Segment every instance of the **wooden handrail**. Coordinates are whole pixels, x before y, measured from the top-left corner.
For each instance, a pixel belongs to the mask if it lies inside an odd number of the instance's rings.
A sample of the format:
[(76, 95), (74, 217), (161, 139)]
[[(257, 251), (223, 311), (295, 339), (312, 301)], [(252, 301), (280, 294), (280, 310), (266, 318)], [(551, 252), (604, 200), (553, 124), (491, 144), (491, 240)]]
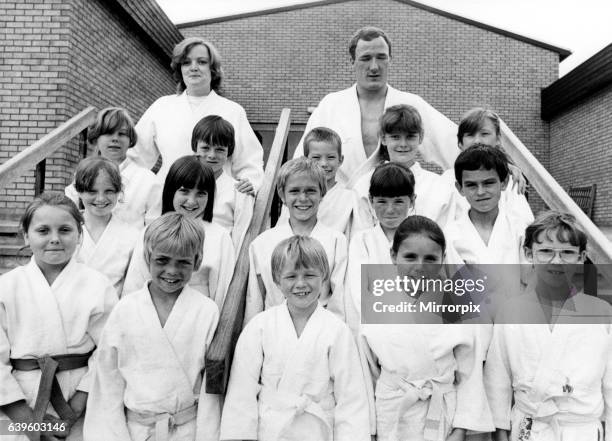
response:
[(500, 121), (502, 132), (502, 142), (505, 150), (526, 176), (530, 183), (546, 203), (553, 209), (570, 213), (575, 216), (577, 223), (586, 234), (588, 239), (588, 247), (587, 251), (591, 259), (608, 281), (612, 282), (612, 255), (612, 244), (601, 231), (578, 206), (550, 174), (503, 121)]
[(249, 270), (249, 259), (248, 252), (250, 244), (266, 227), (275, 190), (276, 179), (282, 160), (287, 141), (290, 125), (290, 108), (282, 110), (266, 166), (263, 183), (256, 197), (252, 220), (246, 233), (239, 252), (232, 279), (230, 283), (220, 316), (219, 324), (206, 356), (206, 393), (224, 394), (228, 378), (233, 346), (242, 328), (247, 285)]
[(0, 165), (0, 188), (4, 187), (33, 167), (38, 163), (51, 155), (71, 139), (77, 135), (95, 121), (97, 112), (95, 108), (90, 106), (85, 109), (59, 126), (27, 148)]

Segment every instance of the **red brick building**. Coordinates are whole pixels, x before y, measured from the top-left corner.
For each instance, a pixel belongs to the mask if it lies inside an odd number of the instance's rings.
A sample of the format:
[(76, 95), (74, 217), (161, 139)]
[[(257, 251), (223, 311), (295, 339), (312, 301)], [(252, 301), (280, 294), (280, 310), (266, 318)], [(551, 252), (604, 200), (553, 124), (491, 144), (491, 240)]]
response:
[[(0, 49), (3, 62), (0, 66), (0, 163), (13, 156), (89, 105), (101, 108), (112, 105), (126, 107), (136, 120), (154, 99), (173, 92), (175, 85), (169, 70), (170, 56), (173, 46), (183, 38), (154, 0), (140, 0), (136, 2), (124, 0), (17, 0), (0, 3)], [(77, 143), (70, 143), (46, 161), (46, 189), (61, 190), (70, 181), (78, 155)], [(0, 191), (0, 219), (15, 217), (32, 198), (34, 193), (34, 171)]]
[(593, 215), (595, 224), (602, 226), (612, 226), (612, 62), (612, 43), (553, 84), (542, 91), (542, 118), (550, 123), (550, 172), (563, 187), (597, 184), (597, 189)]

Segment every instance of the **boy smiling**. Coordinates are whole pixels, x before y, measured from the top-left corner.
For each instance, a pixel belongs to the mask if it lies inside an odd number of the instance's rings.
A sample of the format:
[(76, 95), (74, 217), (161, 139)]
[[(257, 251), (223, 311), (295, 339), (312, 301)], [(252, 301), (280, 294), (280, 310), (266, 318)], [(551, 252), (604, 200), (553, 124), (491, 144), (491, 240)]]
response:
[(331, 269), (331, 275), (322, 290), (321, 303), (344, 320), (343, 293), (343, 284), (347, 260), (347, 241), (343, 234), (326, 226), (317, 220), (319, 205), (327, 190), (325, 173), (314, 161), (301, 157), (287, 162), (280, 169), (277, 181), (277, 192), (290, 213), (287, 221), (280, 220), (276, 226), (260, 234), (251, 244), (249, 250), (250, 266), (245, 315), (245, 323), (262, 310), (281, 303), (283, 298), (282, 293), (272, 278), (271, 255), (276, 245), (281, 241), (294, 235), (308, 236), (317, 239), (324, 246)]

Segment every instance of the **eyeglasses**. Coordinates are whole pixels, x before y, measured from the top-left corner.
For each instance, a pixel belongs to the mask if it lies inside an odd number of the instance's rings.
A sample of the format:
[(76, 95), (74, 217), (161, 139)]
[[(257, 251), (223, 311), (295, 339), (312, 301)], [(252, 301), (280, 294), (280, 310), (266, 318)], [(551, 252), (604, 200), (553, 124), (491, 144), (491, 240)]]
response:
[(569, 249), (562, 249), (543, 248), (539, 249), (535, 249), (534, 252), (536, 259), (539, 263), (550, 263), (554, 258), (555, 254), (558, 254), (562, 262), (569, 264), (573, 264), (578, 263), (581, 257), (581, 253), (575, 250)]

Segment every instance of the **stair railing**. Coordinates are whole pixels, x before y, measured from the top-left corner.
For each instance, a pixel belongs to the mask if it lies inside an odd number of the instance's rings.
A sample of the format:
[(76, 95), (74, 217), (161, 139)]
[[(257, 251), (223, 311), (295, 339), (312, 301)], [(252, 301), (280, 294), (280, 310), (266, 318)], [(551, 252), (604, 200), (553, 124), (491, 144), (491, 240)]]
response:
[(206, 355), (206, 393), (224, 394), (227, 384), (231, 360), (235, 343), (242, 329), (249, 269), (249, 259), (248, 252), (250, 243), (262, 232), (266, 229), (270, 216), (270, 211), (275, 191), (276, 178), (287, 146), (287, 141), (290, 125), (290, 109), (284, 108), (281, 114), (267, 162), (262, 186), (259, 190), (256, 199), (251, 223), (246, 233), (239, 252), (233, 276), (228, 289), (220, 315), (219, 325)]
[(502, 142), (505, 150), (516, 164), (522, 171), (546, 204), (553, 209), (570, 213), (575, 217), (578, 224), (587, 236), (588, 240), (587, 254), (598, 268), (599, 272), (610, 282), (612, 282), (612, 250), (612, 244), (600, 230), (578, 206), (550, 174), (503, 121), (500, 121), (502, 132)]

